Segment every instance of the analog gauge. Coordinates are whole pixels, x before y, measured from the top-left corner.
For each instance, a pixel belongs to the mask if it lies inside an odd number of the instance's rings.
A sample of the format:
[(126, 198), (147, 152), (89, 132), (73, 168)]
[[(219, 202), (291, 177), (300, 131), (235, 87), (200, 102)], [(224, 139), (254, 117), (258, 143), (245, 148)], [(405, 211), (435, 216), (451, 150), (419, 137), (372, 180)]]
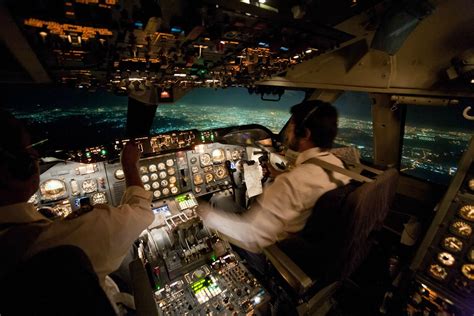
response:
[(466, 222), (460, 221), (456, 221), (452, 223), (450, 227), (450, 230), (452, 233), (461, 237), (469, 237), (472, 233), (472, 227), (468, 224)]
[(162, 162), (158, 164), (158, 170), (165, 170), (166, 168), (166, 167), (165, 163)]
[(150, 175), (150, 179), (153, 181), (154, 181), (158, 179), (158, 174), (157, 173), (153, 173)]
[(194, 190), (196, 194), (198, 194), (202, 191), (201, 188), (202, 187), (195, 187), (195, 189)]
[(468, 183), (468, 188), (472, 191), (474, 192), (474, 178), (473, 178), (469, 180)]
[(462, 218), (470, 221), (474, 221), (474, 205), (465, 205), (459, 210), (459, 214)]
[(461, 269), (461, 271), (465, 277), (469, 279), (470, 280), (474, 280), (474, 264), (464, 264)]
[(144, 175), (141, 177), (141, 181), (144, 183), (148, 182), (150, 179), (148, 175)]
[(208, 154), (203, 154), (200, 156), (200, 160), (201, 166), (207, 166), (211, 164), (212, 163), (211, 156)]
[(87, 179), (82, 182), (82, 188), (85, 193), (91, 193), (97, 191), (97, 183), (95, 179)]
[(140, 166), (139, 170), (141, 174), (145, 174), (148, 173), (148, 168), (145, 166)]
[(178, 188), (176, 187), (172, 187), (171, 190), (172, 195), (173, 194), (177, 194), (178, 192)]
[(151, 186), (152, 186), (153, 189), (158, 189), (160, 186), (159, 182), (155, 181), (156, 182), (153, 182)]
[(41, 194), (45, 199), (50, 200), (56, 199), (65, 195), (67, 191), (66, 186), (66, 185), (63, 181), (55, 179), (51, 179), (43, 182), (40, 186), (40, 190)]
[(149, 184), (144, 184), (144, 188), (146, 191), (150, 191), (151, 188)]
[(117, 169), (114, 173), (114, 177), (118, 180), (123, 180), (125, 177), (124, 173), (122, 169)]
[(222, 165), (218, 165), (220, 166), (216, 166), (215, 171), (216, 176), (218, 179), (222, 179), (226, 177), (227, 176), (227, 172), (226, 168)]
[(442, 246), (446, 249), (456, 253), (461, 251), (463, 247), (463, 245), (462, 241), (455, 237), (453, 237), (451, 236), (444, 239), (442, 243)]
[(39, 203), (39, 198), (37, 193), (36, 193), (32, 195), (27, 202), (28, 203), (33, 204), (35, 205)]
[(177, 180), (175, 176), (173, 176), (169, 178), (169, 183), (171, 184), (175, 184)]
[(474, 247), (471, 247), (468, 252), (467, 255), (467, 257), (469, 261), (474, 263)]
[(196, 157), (192, 157), (190, 160), (191, 164), (195, 164), (197, 162), (197, 158)]
[(199, 168), (196, 166), (192, 166), (191, 170), (193, 174), (196, 173), (200, 172), (199, 171)]
[(428, 269), (430, 275), (437, 279), (442, 280), (446, 279), (446, 278), (448, 274), (445, 268), (437, 264), (432, 264), (431, 266), (430, 264), (429, 271)]
[(107, 204), (107, 198), (105, 193), (103, 192), (98, 192), (94, 194), (93, 194), (91, 198), (91, 203), (92, 205), (103, 204)]
[(154, 164), (150, 164), (148, 167), (149, 172), (156, 172), (157, 170), (157, 166)]
[(223, 150), (221, 149), (214, 149), (211, 154), (212, 155), (212, 159), (213, 163), (220, 164), (218, 163), (223, 163), (225, 160), (225, 154)]
[(168, 182), (165, 178), (165, 180), (162, 180), (160, 184), (162, 188), (163, 187), (167, 187), (168, 186)]
[(174, 160), (172, 159), (167, 159), (166, 162), (166, 166), (170, 167), (174, 166)]
[(193, 178), (193, 182), (195, 185), (199, 185), (203, 183), (203, 179), (201, 174), (195, 174)]
[(232, 150), (231, 156), (233, 160), (239, 160), (241, 157), (241, 155), (239, 151), (238, 150), (234, 150), (233, 152)]
[(171, 191), (167, 188), (164, 188), (162, 191), (163, 195), (168, 195), (170, 192)]
[(159, 198), (161, 196), (161, 192), (158, 190), (157, 190), (153, 192), (153, 196), (156, 198)]
[(160, 171), (159, 176), (160, 179), (165, 179), (167, 177), (167, 173), (164, 171)]
[(213, 181), (214, 179), (214, 175), (211, 173), (206, 173), (205, 176), (206, 183), (209, 183)]
[(455, 260), (454, 256), (451, 254), (447, 252), (442, 252), (437, 255), (438, 260), (444, 265), (447, 266), (451, 266), (454, 264)]
[(211, 166), (207, 166), (203, 168), (203, 170), (205, 173), (209, 173), (213, 172), (213, 167)]
[(167, 171), (168, 175), (174, 175), (175, 173), (175, 169), (172, 167), (168, 168)]

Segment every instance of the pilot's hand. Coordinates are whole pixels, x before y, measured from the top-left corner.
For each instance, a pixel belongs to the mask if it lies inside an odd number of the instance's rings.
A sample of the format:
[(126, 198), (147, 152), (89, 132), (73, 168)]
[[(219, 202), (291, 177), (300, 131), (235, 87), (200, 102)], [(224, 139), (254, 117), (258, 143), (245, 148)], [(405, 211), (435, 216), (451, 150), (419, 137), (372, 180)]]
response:
[(127, 142), (122, 151), (121, 156), (121, 163), (124, 169), (128, 169), (137, 168), (139, 159), (141, 154), (137, 144), (132, 141), (128, 141), (130, 142)]
[(265, 177), (275, 178), (279, 175), (283, 173), (284, 171), (279, 170), (275, 169), (269, 161), (265, 161), (262, 165), (263, 172)]

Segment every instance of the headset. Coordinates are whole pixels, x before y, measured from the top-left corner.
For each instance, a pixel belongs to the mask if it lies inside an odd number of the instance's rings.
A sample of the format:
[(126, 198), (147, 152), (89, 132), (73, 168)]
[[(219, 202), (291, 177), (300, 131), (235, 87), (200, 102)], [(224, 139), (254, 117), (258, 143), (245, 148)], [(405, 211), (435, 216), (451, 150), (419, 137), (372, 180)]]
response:
[(316, 105), (312, 110), (307, 113), (300, 124), (297, 125), (299, 126), (295, 126), (295, 135), (299, 137), (301, 137), (305, 136), (306, 132), (305, 130), (306, 128), (305, 124), (316, 111), (318, 110), (319, 106), (320, 105)]
[(36, 161), (38, 160), (30, 153), (26, 152), (14, 152), (6, 149), (0, 146), (0, 162), (7, 165), (7, 168), (14, 178), (21, 180), (27, 180), (37, 172)]

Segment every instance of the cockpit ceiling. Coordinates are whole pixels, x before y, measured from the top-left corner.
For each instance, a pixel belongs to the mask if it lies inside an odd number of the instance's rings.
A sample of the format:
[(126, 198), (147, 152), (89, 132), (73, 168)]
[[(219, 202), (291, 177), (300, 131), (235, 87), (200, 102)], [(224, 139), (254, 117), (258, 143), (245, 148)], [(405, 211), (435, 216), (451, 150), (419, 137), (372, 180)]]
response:
[(47, 72), (57, 83), (93, 90), (100, 87), (118, 91), (124, 90), (132, 84), (168, 88), (176, 86), (189, 88), (203, 86), (221, 87), (234, 86), (252, 86), (257, 81), (285, 72), (288, 68), (336, 47), (354, 37), (350, 34), (331, 27), (344, 19), (358, 13), (380, 1), (358, 0), (314, 1), (250, 0), (219, 1), (215, 0), (188, 1), (154, 0), (135, 1), (101, 0), (68, 0), (30, 1), (7, 1), (8, 10)]

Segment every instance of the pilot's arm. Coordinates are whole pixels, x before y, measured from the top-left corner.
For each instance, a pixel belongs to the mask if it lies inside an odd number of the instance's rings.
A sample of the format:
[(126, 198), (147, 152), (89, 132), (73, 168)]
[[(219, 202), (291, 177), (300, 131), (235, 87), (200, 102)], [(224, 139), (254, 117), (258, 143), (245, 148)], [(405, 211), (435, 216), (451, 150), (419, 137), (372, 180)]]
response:
[(127, 187), (120, 206), (114, 207), (107, 205), (98, 205), (91, 211), (73, 219), (54, 222), (48, 228), (38, 239), (33, 247), (33, 252), (38, 252), (45, 249), (60, 245), (72, 245), (80, 247), (88, 256), (102, 283), (106, 275), (116, 270), (119, 266), (133, 242), (137, 239), (140, 233), (150, 225), (154, 218), (150, 205), (152, 197), (150, 192), (144, 190), (138, 172), (137, 164), (140, 154), (136, 146), (131, 144), (124, 148), (122, 156), (122, 165), (125, 175)]
[[(198, 211), (205, 225), (220, 232), (226, 239), (240, 247), (252, 252), (259, 253), (261, 249), (287, 237), (288, 233), (301, 230), (310, 214), (312, 206), (319, 195), (318, 190), (322, 192), (323, 188), (313, 182), (309, 190), (304, 188), (307, 177), (303, 178), (298, 177), (300, 173), (304, 173), (306, 168), (313, 168), (309, 166), (295, 170), (279, 175), (272, 184), (264, 189), (264, 193), (260, 196), (247, 212), (240, 214), (230, 213), (214, 208), (208, 203), (200, 204)], [(299, 183), (294, 182), (299, 178)]]

